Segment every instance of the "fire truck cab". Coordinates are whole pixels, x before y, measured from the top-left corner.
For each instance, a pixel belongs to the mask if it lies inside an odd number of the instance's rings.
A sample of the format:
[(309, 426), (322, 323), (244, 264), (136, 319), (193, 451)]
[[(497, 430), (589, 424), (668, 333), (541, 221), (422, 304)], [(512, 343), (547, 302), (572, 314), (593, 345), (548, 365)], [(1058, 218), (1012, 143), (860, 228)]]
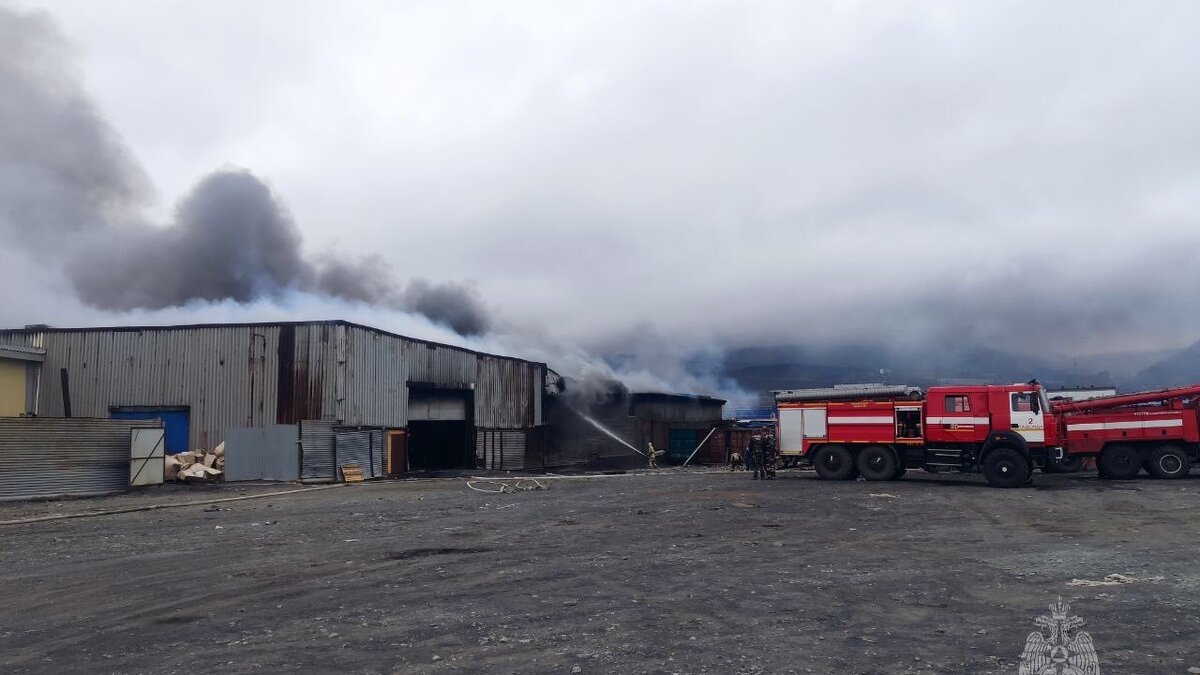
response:
[(895, 480), (910, 468), (943, 469), (982, 473), (994, 487), (1015, 487), (1029, 483), (1034, 468), (1045, 466), (1049, 460), (1061, 457), (1058, 427), (1050, 410), (1044, 389), (1035, 381), (1028, 384), (972, 386), (937, 386), (923, 392), (913, 387), (891, 386), (851, 387), (777, 392), (777, 435), (781, 455), (797, 456), (814, 467), (820, 478), (830, 480)]

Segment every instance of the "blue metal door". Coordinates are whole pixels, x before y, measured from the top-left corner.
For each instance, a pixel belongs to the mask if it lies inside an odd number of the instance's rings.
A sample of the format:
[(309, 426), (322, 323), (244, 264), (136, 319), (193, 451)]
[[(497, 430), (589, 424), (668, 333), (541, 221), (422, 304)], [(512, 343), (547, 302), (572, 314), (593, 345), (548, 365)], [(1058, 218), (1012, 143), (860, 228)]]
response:
[(175, 454), (188, 451), (190, 442), (189, 410), (179, 408), (161, 408), (139, 407), (137, 408), (116, 409), (109, 412), (112, 419), (138, 420), (161, 419), (165, 429), (165, 454)]

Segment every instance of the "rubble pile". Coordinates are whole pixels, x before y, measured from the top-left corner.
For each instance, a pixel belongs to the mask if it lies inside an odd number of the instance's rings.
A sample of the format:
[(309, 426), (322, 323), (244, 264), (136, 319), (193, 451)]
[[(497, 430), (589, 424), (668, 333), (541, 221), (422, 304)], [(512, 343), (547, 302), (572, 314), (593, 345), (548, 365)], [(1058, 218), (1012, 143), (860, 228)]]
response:
[(223, 479), (224, 465), (224, 442), (211, 451), (197, 450), (165, 456), (164, 479), (168, 481), (174, 480), (197, 481), (219, 481)]

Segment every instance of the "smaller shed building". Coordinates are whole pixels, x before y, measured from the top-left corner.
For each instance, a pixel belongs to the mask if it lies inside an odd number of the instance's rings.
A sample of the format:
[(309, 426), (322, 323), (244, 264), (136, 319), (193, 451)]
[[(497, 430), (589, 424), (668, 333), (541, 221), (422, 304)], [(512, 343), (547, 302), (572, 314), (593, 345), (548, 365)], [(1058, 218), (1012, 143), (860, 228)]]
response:
[(548, 433), (541, 457), (541, 467), (550, 470), (610, 470), (643, 467), (648, 463), (645, 454), (648, 443), (653, 443), (656, 450), (666, 452), (659, 463), (682, 464), (701, 445), (691, 463), (722, 463), (727, 458), (716, 433), (725, 427), (722, 417), (724, 400), (705, 396), (659, 393), (629, 393), (615, 386), (610, 392), (585, 402), (561, 396), (550, 397), (548, 401)]
[[(656, 450), (666, 450), (665, 461), (670, 464), (683, 464), (713, 429), (722, 425), (725, 400), (706, 396), (662, 393), (633, 393), (630, 402), (630, 414), (641, 421), (644, 448), (645, 443), (652, 442)], [(707, 462), (711, 460), (702, 448), (691, 461)]]

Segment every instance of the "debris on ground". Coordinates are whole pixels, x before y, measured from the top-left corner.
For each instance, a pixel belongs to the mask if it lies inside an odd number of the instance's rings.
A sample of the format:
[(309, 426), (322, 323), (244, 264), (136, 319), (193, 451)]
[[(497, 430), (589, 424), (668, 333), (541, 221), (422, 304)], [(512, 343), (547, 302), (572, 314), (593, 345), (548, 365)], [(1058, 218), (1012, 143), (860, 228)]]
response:
[(1121, 574), (1110, 574), (1105, 576), (1103, 580), (1072, 579), (1067, 585), (1077, 587), (1088, 587), (1113, 586), (1134, 583), (1140, 580), (1138, 578)]
[(895, 495), (888, 493), (869, 493), (867, 497), (875, 498), (894, 499), (898, 499), (899, 497)]
[(495, 493), (507, 493), (524, 491), (547, 490), (548, 486), (533, 478), (522, 478), (518, 479), (479, 479), (467, 481), (467, 488), (478, 492)]
[(194, 450), (166, 456), (164, 462), (164, 480), (207, 481), (221, 481), (223, 477), (225, 458), (224, 442), (211, 451), (199, 450)]

